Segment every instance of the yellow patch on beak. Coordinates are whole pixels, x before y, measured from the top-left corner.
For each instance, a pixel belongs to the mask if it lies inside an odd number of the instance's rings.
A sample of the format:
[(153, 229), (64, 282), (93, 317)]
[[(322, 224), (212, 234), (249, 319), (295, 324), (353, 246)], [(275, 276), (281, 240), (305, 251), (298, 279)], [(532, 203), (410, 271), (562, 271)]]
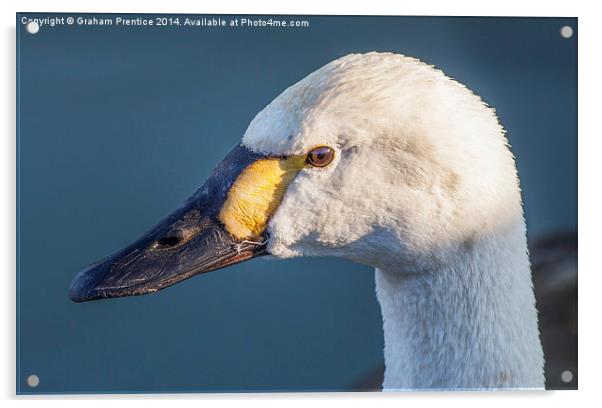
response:
[(219, 217), (228, 232), (238, 239), (251, 239), (259, 237), (265, 229), (271, 215), (276, 211), (282, 200), (287, 187), (297, 174), (305, 165), (306, 156), (292, 156), (285, 158), (267, 158), (258, 160), (247, 167), (238, 177), (232, 186), (220, 212)]

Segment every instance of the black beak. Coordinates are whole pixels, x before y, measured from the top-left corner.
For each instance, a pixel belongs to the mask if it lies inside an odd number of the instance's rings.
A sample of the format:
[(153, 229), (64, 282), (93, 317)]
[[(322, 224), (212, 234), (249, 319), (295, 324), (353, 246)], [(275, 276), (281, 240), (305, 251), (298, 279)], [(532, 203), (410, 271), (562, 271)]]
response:
[(240, 173), (248, 166), (263, 156), (257, 154), (242, 146), (236, 146), (214, 170), (204, 185), (200, 188), (176, 210), (134, 243), (115, 254), (79, 272), (71, 282), (69, 296), (75, 303), (98, 299), (139, 295), (155, 292), (198, 274), (204, 273), (266, 254), (265, 237), (260, 237), (254, 242), (238, 240), (229, 234), (218, 219), (218, 215), (232, 185)]

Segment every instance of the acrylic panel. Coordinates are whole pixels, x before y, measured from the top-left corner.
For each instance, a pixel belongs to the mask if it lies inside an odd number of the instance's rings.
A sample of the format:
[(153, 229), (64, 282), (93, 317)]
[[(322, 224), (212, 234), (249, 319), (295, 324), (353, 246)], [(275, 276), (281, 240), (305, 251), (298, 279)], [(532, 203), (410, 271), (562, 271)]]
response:
[(18, 13), (17, 22), (17, 392), (21, 394), (88, 393), (259, 392), (577, 388), (577, 18), (76, 14)]

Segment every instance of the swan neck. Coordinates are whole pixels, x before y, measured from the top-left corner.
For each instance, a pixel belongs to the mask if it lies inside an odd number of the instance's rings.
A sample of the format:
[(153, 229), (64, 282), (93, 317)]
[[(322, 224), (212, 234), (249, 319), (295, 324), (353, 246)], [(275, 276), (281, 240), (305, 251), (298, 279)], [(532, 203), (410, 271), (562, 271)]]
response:
[(376, 269), (376, 289), (382, 313), (385, 343), (385, 374), (383, 386), (384, 390), (421, 389), (544, 388), (543, 357), (537, 323), (537, 317), (523, 219), (519, 224), (502, 236), (484, 236), (477, 239), (470, 251), (465, 248), (450, 256), (446, 265), (430, 272), (413, 275), (404, 274), (402, 268), (386, 270)]

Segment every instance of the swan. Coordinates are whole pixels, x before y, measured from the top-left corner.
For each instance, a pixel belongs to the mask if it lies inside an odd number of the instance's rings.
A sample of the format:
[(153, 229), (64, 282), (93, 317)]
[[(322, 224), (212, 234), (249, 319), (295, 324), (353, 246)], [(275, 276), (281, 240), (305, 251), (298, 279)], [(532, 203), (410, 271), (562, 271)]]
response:
[(75, 302), (155, 292), (192, 276), (264, 255), (279, 259), (303, 256), (335, 256), (374, 267), (377, 298), (382, 312), (385, 347), (384, 390), (449, 389), (540, 389), (544, 387), (543, 357), (538, 328), (519, 182), (514, 159), (496, 113), (473, 92), (441, 71), (414, 58), (397, 54), (372, 52), (344, 56), (325, 65), (282, 92), (251, 121), (241, 141), (213, 171), (206, 182), (176, 210), (130, 246), (76, 274), (70, 286), (70, 297)]

